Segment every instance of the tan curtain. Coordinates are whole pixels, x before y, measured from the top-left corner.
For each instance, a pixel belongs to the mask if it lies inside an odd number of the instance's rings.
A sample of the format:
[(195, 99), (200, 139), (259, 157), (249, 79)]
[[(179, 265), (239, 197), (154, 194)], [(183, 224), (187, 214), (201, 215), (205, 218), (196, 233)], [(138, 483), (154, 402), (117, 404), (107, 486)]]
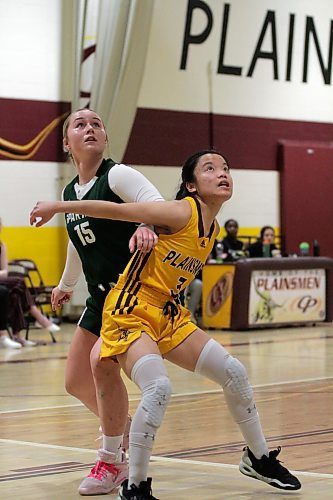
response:
[(73, 110), (87, 105), (101, 115), (108, 129), (110, 146), (113, 158), (118, 161), (122, 161), (135, 116), (137, 104), (145, 63), (153, 6), (153, 0), (75, 0), (74, 5), (74, 34), (76, 41), (75, 74), (73, 86)]

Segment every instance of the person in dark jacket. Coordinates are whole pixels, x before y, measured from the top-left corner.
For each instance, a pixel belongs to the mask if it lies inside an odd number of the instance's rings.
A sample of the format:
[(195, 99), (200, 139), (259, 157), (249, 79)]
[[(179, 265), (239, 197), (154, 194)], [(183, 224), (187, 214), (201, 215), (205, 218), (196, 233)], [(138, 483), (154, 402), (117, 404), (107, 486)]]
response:
[(260, 238), (254, 243), (249, 245), (246, 251), (249, 257), (253, 258), (272, 257), (281, 257), (281, 252), (277, 247), (274, 242), (275, 236), (275, 232), (272, 226), (262, 226), (260, 233)]

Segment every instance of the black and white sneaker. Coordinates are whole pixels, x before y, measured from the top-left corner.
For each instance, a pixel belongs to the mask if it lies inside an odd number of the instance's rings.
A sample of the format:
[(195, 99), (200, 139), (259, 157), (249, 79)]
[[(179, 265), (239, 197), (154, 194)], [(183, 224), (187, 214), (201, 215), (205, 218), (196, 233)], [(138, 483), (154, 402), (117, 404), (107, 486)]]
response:
[(147, 481), (141, 481), (139, 486), (132, 484), (128, 489), (128, 480), (126, 479), (122, 484), (119, 490), (118, 496), (118, 500), (159, 500), (152, 495), (152, 491), (151, 486), (152, 478), (147, 478)]
[(281, 464), (277, 457), (281, 451), (281, 447), (279, 447), (275, 450), (270, 451), (268, 457), (264, 455), (259, 460), (255, 457), (248, 447), (244, 447), (244, 452), (239, 465), (239, 469), (241, 473), (248, 476), (262, 481), (269, 484), (274, 487), (285, 490), (297, 490), (301, 488), (301, 484), (298, 479), (294, 476), (284, 467)]

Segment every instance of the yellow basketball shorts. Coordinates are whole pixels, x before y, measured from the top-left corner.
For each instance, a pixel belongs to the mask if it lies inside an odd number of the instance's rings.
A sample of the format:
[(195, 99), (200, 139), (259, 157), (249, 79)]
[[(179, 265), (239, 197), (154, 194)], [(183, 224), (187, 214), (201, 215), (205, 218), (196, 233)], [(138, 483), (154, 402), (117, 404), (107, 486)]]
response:
[(189, 311), (181, 305), (177, 305), (178, 312), (173, 318), (163, 313), (163, 308), (166, 301), (162, 302), (159, 297), (139, 291), (136, 295), (114, 288), (109, 293), (104, 304), (103, 315), (103, 323), (101, 333), (103, 343), (101, 349), (101, 358), (112, 357), (126, 352), (130, 345), (139, 338), (143, 332), (149, 335), (157, 344), (162, 355), (170, 351), (176, 347), (192, 333), (197, 329), (197, 326), (191, 322), (191, 316)]

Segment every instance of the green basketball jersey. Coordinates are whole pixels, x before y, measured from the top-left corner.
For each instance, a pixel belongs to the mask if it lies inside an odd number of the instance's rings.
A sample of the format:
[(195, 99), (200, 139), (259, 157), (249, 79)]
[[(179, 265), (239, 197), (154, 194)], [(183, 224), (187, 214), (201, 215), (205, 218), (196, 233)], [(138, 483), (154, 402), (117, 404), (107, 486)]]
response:
[[(65, 218), (68, 234), (80, 257), (87, 283), (93, 285), (112, 282), (117, 282), (119, 274), (123, 271), (131, 256), (128, 248), (129, 240), (136, 228), (136, 223), (94, 218), (76, 214), (66, 213)], [(110, 159), (104, 159), (101, 164), (96, 174), (97, 178), (90, 190), (84, 195), (83, 200), (105, 200), (120, 203), (124, 202), (109, 188), (108, 177), (109, 171), (116, 164)], [(75, 185), (79, 180), (77, 176), (65, 187), (63, 197), (65, 201), (73, 201), (77, 200)]]

